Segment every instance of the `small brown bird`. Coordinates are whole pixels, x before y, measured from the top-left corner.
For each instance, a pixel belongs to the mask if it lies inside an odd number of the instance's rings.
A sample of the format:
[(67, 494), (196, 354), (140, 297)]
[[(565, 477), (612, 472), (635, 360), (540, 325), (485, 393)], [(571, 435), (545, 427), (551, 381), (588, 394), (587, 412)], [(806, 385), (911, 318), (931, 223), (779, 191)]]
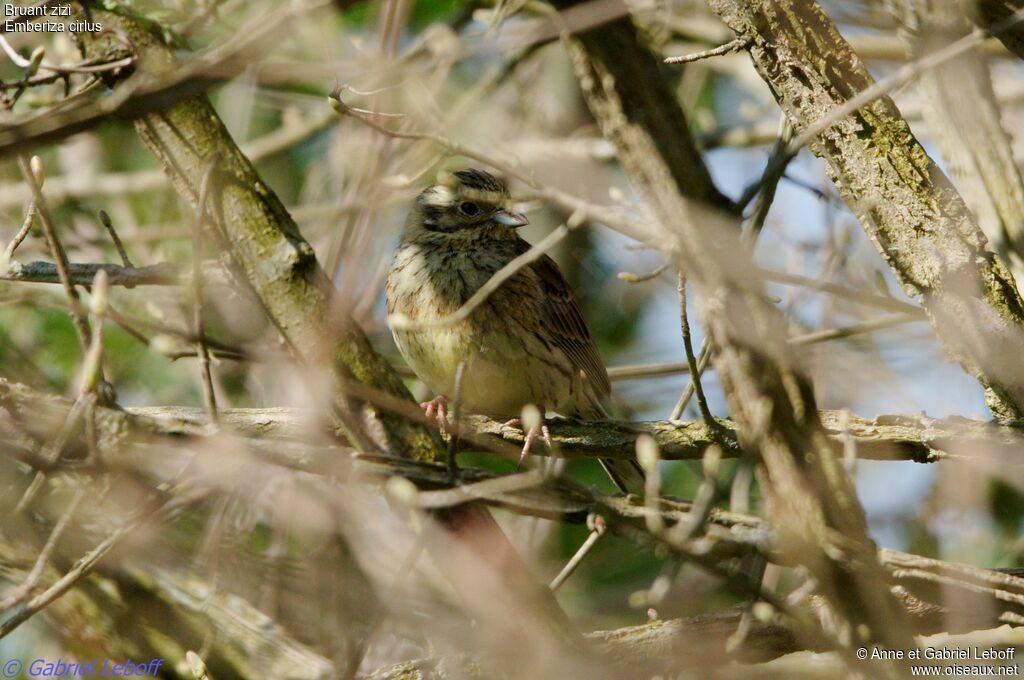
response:
[[(513, 418), (528, 404), (549, 408), (563, 415), (594, 419), (607, 417), (601, 403), (611, 392), (605, 366), (568, 285), (554, 261), (545, 255), (522, 267), (460, 321), (443, 320), (463, 306), (497, 271), (532, 247), (515, 231), (529, 221), (510, 207), (510, 195), (504, 183), (485, 171), (470, 169), (454, 172), (449, 181), (426, 188), (418, 197), (407, 221), (387, 279), (387, 304), (396, 344), (410, 366), (438, 397), (423, 405), (429, 416), (437, 412), (444, 424), (446, 399), (455, 395), (456, 373), (463, 364), (460, 398), (466, 412)], [(609, 460), (601, 462), (622, 491), (643, 492), (643, 476), (635, 461)], [(535, 432), (527, 432), (526, 453)]]

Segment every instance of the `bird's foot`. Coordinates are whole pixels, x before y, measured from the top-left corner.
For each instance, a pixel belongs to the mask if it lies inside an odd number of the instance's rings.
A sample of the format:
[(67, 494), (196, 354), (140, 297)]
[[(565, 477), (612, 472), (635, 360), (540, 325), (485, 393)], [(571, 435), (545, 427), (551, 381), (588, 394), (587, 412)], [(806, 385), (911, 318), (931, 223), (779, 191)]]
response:
[(447, 434), (450, 428), (450, 424), (448, 418), (448, 399), (443, 395), (438, 395), (432, 400), (420, 403), (425, 415), (429, 419), (436, 419), (442, 434)]
[[(521, 468), (526, 457), (530, 452), (533, 443), (539, 433), (549, 450), (553, 450), (553, 444), (550, 432), (546, 421), (542, 415), (539, 421), (532, 427), (528, 430), (524, 430), (524, 443), (519, 460), (518, 465)], [(521, 418), (513, 418), (503, 423), (503, 427), (514, 427), (522, 429), (523, 425)]]

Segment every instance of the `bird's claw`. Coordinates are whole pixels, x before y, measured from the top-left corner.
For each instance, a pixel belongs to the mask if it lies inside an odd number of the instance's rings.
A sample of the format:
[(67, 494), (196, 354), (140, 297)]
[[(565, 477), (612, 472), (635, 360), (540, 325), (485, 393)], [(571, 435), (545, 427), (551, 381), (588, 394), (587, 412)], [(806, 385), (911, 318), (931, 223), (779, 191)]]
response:
[[(521, 468), (526, 457), (530, 452), (533, 443), (537, 437), (538, 431), (549, 450), (553, 450), (553, 443), (548, 425), (542, 416), (539, 424), (534, 426), (527, 431), (524, 431), (524, 443), (518, 463), (518, 466)], [(503, 427), (511, 427), (522, 428), (522, 422), (520, 418), (513, 418), (503, 423)]]
[(448, 408), (447, 410), (448, 400), (444, 395), (438, 395), (434, 399), (419, 403), (425, 415), (429, 419), (436, 419), (442, 434), (447, 434), (449, 431)]

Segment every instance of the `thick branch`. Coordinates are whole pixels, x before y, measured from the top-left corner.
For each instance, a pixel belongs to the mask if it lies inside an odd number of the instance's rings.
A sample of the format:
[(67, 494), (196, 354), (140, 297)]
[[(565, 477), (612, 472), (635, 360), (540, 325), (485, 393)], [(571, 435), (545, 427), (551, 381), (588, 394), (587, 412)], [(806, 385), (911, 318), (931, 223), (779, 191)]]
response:
[[(1024, 179), (1014, 159), (1012, 141), (1003, 128), (988, 63), (976, 48), (921, 74), (920, 82), (924, 118), (931, 136), (939, 146), (964, 197), (997, 254), (1007, 262), (1016, 278), (1024, 271), (1020, 266), (1024, 255)], [(901, 34), (911, 57), (921, 58), (967, 35), (970, 27), (960, 7), (953, 3), (936, 5), (925, 0), (902, 0), (894, 10), (902, 24)]]
[[(175, 102), (162, 113), (144, 115), (135, 123), (141, 136), (160, 161), (180, 194), (195, 208), (202, 177), (211, 157), (220, 156), (208, 201), (211, 237), (225, 246), (233, 266), (255, 293), (266, 313), (301, 361), (314, 365), (330, 362), (340, 374), (403, 398), (411, 399), (401, 379), (375, 350), (352, 319), (340, 318), (336, 328), (331, 328), (333, 286), (317, 262), (315, 254), (276, 195), (263, 182), (246, 156), (240, 151), (205, 96), (193, 96)], [(420, 425), (379, 412), (370, 405), (363, 409), (345, 408), (345, 412), (359, 412), (364, 422), (362, 426), (350, 421), (342, 425), (349, 440), (363, 442), (363, 428), (377, 436), (376, 444), (386, 450), (407, 451), (411, 456), (431, 457), (443, 454), (439, 441)], [(116, 14), (100, 13), (105, 26), (113, 26), (126, 35), (153, 78), (159, 78), (179, 68), (170, 48), (143, 24)], [(95, 37), (79, 34), (89, 57), (99, 57), (122, 48), (110, 32)]]
[[(949, 458), (968, 458), (982, 454), (1017, 456), (1024, 445), (1019, 429), (954, 417), (935, 419), (922, 415), (884, 415), (869, 419), (839, 411), (821, 410), (819, 415), (836, 451), (840, 451), (849, 436), (858, 458), (869, 460), (901, 460), (930, 463)], [(668, 460), (699, 460), (711, 444), (721, 445), (725, 458), (740, 455), (735, 423), (727, 419), (718, 419), (722, 429), (712, 434), (703, 421), (651, 421), (629, 422), (552, 419), (549, 423), (552, 441), (560, 455), (571, 458), (633, 458), (636, 454), (636, 439), (641, 434), (651, 435), (659, 446), (661, 458)], [(300, 438), (309, 431), (300, 413), (290, 408), (267, 409), (224, 409), (222, 415), (226, 424), (243, 436)], [(202, 409), (190, 407), (130, 407), (125, 414), (156, 418), (167, 434), (206, 432), (208, 421)], [(491, 436), (521, 447), (523, 443), (523, 430), (483, 416), (467, 416), (468, 427), (479, 436)], [(539, 449), (535, 454), (542, 455), (546, 452)]]
[[(858, 457), (866, 459), (930, 462), (950, 457), (960, 458), (982, 453), (1015, 455), (1021, 446), (1020, 432), (1013, 428), (958, 418), (933, 419), (922, 415), (884, 415), (869, 420), (843, 412), (823, 410), (818, 413), (837, 450), (850, 436)], [(551, 438), (562, 456), (627, 458), (635, 456), (636, 438), (641, 434), (651, 435), (660, 447), (661, 457), (667, 460), (700, 460), (708, 446), (718, 442), (725, 456), (739, 455), (735, 423), (720, 418), (721, 430), (713, 435), (702, 421), (677, 422), (667, 421), (626, 422), (553, 419), (550, 423)], [(210, 434), (208, 416), (202, 408), (164, 406), (97, 410), (97, 433), (100, 447), (114, 455), (126, 440), (150, 435), (177, 438)], [(300, 442), (309, 440), (310, 424), (303, 411), (287, 408), (221, 409), (222, 423), (242, 437)], [(0, 406), (33, 431), (44, 435), (65, 419), (72, 403), (63, 397), (44, 395), (30, 388), (0, 379)], [(522, 447), (522, 430), (483, 416), (468, 416), (467, 426), (481, 437), (492, 437)], [(325, 457), (337, 456), (333, 450), (306, 444), (305, 451), (322, 451)]]
[[(1009, 419), (1024, 417), (1024, 381), (1016, 365), (1007, 365), (1006, 358), (1024, 355), (1024, 304), (1004, 263), (986, 249), (987, 241), (952, 185), (926, 154), (889, 98), (883, 97), (838, 120), (817, 135), (810, 148), (825, 160), (836, 186), (911, 296), (921, 295), (938, 334), (949, 352), (987, 388), (988, 404), (998, 418)], [(740, 37), (748, 39), (753, 63), (799, 132), (833, 116), (833, 111), (874, 83), (865, 67), (818, 5), (810, 0), (710, 0), (711, 9)]]
[[(740, 431), (740, 442), (748, 451), (758, 451), (771, 525), (784, 551), (807, 567), (835, 613), (839, 630), (899, 649), (914, 644), (903, 624), (903, 613), (889, 593), (851, 481), (836, 461), (817, 413), (811, 386), (796, 355), (786, 346), (786, 323), (781, 313), (767, 303), (759, 284), (743, 280), (752, 267), (751, 255), (741, 242), (738, 218), (716, 208), (715, 194), (691, 182), (692, 168), (703, 164), (685, 126), (664, 130), (652, 122), (664, 116), (681, 117), (672, 95), (646, 99), (644, 89), (661, 78), (656, 60), (635, 35), (636, 30), (628, 18), (590, 31), (566, 42), (587, 103), (605, 135), (616, 144), (619, 157), (638, 193), (646, 198), (659, 224), (643, 238), (663, 251), (699, 289), (698, 304), (707, 334), (717, 349), (714, 364)], [(634, 31), (633, 40), (620, 40), (615, 30)], [(835, 532), (846, 537), (841, 549), (831, 537)], [(635, 101), (646, 101), (644, 110), (636, 108)], [(859, 662), (851, 653), (847, 658), (854, 666)]]

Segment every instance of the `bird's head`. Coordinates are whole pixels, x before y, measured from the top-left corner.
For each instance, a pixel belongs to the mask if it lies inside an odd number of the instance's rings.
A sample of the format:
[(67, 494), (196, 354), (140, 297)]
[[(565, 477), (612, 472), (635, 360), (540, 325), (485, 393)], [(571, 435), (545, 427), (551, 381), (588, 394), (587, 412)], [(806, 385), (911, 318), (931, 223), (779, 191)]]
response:
[(514, 211), (511, 206), (511, 197), (505, 183), (487, 172), (477, 169), (465, 169), (450, 174), (436, 184), (425, 189), (417, 198), (417, 209), (414, 214), (420, 227), (427, 231), (452, 234), (495, 224), (510, 228), (517, 228), (528, 224), (528, 219), (522, 213)]

